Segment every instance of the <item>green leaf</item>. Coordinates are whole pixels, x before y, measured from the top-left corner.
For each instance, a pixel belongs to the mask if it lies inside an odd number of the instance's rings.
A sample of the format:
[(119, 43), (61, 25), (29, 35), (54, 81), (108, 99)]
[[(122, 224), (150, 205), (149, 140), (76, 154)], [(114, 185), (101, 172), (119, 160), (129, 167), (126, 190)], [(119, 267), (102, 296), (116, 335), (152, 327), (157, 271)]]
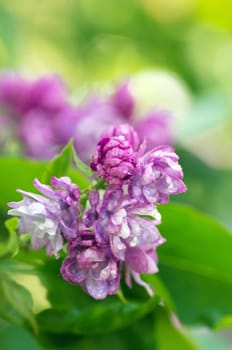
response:
[(1, 318), (0, 319), (0, 332), (2, 332), (2, 330), (6, 329), (9, 325), (9, 323)]
[(5, 222), (5, 225), (9, 233), (9, 237), (8, 240), (0, 244), (0, 259), (13, 256), (14, 255), (18, 252), (18, 243), (16, 231), (18, 226), (18, 219), (16, 218), (11, 218)]
[(185, 203), (194, 207), (207, 214), (212, 215), (215, 219), (219, 221), (228, 228), (232, 229), (231, 201), (232, 193), (232, 169), (215, 169), (206, 164), (193, 154), (183, 149), (179, 148), (178, 147), (177, 152), (180, 157), (181, 163), (184, 170), (184, 180), (187, 186), (188, 190), (184, 193), (180, 195), (171, 197), (172, 202), (180, 202), (181, 204)]
[(23, 287), (19, 284), (14, 281), (5, 273), (0, 273), (0, 296), (1, 294), (0, 303), (0, 317), (6, 321), (17, 324), (23, 324), (27, 321), (34, 333), (38, 332), (36, 323), (32, 312), (33, 302), (30, 293)]
[(74, 308), (69, 311), (51, 309), (43, 311), (37, 316), (37, 321), (41, 330), (57, 333), (64, 333), (69, 332), (73, 334), (92, 335), (112, 332), (112, 331), (123, 328), (133, 323), (137, 320), (142, 318), (153, 309), (154, 309), (158, 302), (158, 298), (152, 298), (143, 303), (139, 302), (132, 302), (125, 304), (115, 298), (109, 297), (107, 302), (95, 302), (95, 305), (86, 306), (85, 308), (81, 309)]
[(83, 176), (82, 174), (75, 169), (74, 168), (70, 168), (67, 174), (71, 179), (73, 183), (76, 183), (81, 190), (84, 189), (85, 189), (89, 186), (89, 182), (87, 177)]
[(159, 277), (159, 274), (145, 274), (147, 275), (143, 275), (142, 279), (150, 285), (153, 289), (155, 294), (160, 297), (161, 301), (165, 306), (165, 307), (171, 311), (175, 311), (175, 306), (170, 294), (168, 290)]
[(218, 322), (215, 326), (216, 329), (231, 328), (232, 328), (232, 315), (227, 315), (229, 316), (226, 316)]
[(91, 171), (90, 167), (87, 166), (78, 156), (73, 146), (73, 156), (74, 162), (77, 168), (81, 173), (87, 177), (90, 177), (92, 175), (92, 171)]
[(40, 178), (45, 169), (47, 164), (44, 162), (37, 162), (30, 160), (26, 159), (2, 158), (0, 156), (0, 169), (4, 169), (1, 172), (0, 192), (1, 194), (0, 208), (4, 213), (7, 209), (7, 203), (11, 201), (16, 201), (21, 199), (21, 195), (15, 191), (17, 189), (24, 189), (28, 191), (34, 191), (33, 183), (33, 179), (36, 177)]
[(46, 183), (50, 183), (50, 180), (52, 176), (60, 177), (66, 175), (70, 167), (71, 167), (73, 150), (73, 140), (71, 139), (68, 143), (58, 155), (54, 157), (48, 165), (43, 175), (42, 176), (42, 182)]
[(10, 325), (9, 327), (1, 332), (0, 331), (1, 346), (1, 350), (15, 350), (17, 347), (17, 350), (44, 350), (44, 348), (41, 348), (37, 343), (37, 338), (38, 337), (34, 338), (32, 336), (26, 329), (16, 325)]
[[(71, 139), (67, 145), (63, 149), (60, 154), (55, 157), (48, 165), (45, 171), (42, 176), (42, 182), (46, 183), (50, 183), (51, 176), (61, 177), (66, 175), (70, 177), (72, 181), (78, 185), (82, 189), (86, 188), (89, 184), (88, 177), (91, 173), (91, 170), (83, 163), (81, 161), (77, 156), (75, 150), (73, 146), (73, 140)], [(78, 164), (78, 168), (79, 172), (72, 167), (72, 162), (74, 159), (74, 163)]]
[(94, 350), (97, 348), (104, 350), (112, 349), (119, 350), (125, 350), (129, 349), (138, 350), (144, 349), (149, 350), (201, 350), (193, 341), (191, 336), (187, 332), (179, 330), (175, 326), (170, 320), (166, 311), (157, 307), (154, 312), (150, 313), (145, 317), (136, 321), (128, 327), (106, 334), (100, 334), (88, 336), (75, 336), (69, 333), (40, 333), (39, 341), (45, 348), (75, 350), (75, 349), (84, 350)]
[(155, 343), (152, 326), (153, 328), (153, 317), (148, 316), (133, 323), (133, 325), (117, 331), (106, 334), (100, 334), (88, 336), (76, 336), (72, 334), (68, 333), (64, 334), (52, 333), (40, 333), (39, 340), (45, 349), (49, 349), (82, 350), (97, 350), (95, 349), (107, 350), (111, 349), (116, 350), (129, 350), (127, 349), (139, 350), (143, 349), (150, 350), (157, 350)]
[(177, 312), (182, 322), (190, 324), (198, 323), (214, 324), (224, 316), (232, 313), (232, 305), (231, 301), (232, 287), (232, 259), (231, 255), (232, 247), (232, 235), (217, 222), (193, 209), (178, 205), (167, 205), (160, 208), (163, 218), (163, 223), (160, 227), (161, 233), (168, 241), (158, 249), (160, 271), (159, 276), (168, 289), (176, 306)]
[(169, 349), (184, 350), (199, 350), (199, 348), (185, 331), (177, 326), (174, 319), (167, 312), (164, 308), (157, 308), (155, 315), (155, 319), (154, 334), (156, 341), (157, 346), (157, 350), (165, 350)]

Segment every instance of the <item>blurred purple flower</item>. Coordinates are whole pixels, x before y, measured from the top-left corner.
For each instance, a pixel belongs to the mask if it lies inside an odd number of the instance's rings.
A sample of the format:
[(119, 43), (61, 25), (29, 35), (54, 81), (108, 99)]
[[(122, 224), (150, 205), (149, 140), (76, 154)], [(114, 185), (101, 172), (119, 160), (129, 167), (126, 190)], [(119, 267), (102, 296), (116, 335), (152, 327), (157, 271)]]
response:
[(50, 75), (52, 76), (43, 77), (31, 83), (30, 82), (30, 87), (25, 107), (26, 111), (33, 109), (37, 109), (38, 108), (46, 111), (55, 112), (63, 108), (66, 103), (66, 97), (67, 93), (66, 88), (62, 80), (56, 75)]
[[(67, 90), (61, 79), (55, 75), (44, 77), (31, 82), (15, 74), (5, 73), (0, 78), (0, 104), (3, 112), (11, 121), (8, 125), (11, 130), (8, 134), (12, 139), (18, 139), (22, 146), (16, 149), (31, 157), (42, 159), (50, 159), (73, 137), (76, 150), (80, 158), (89, 165), (99, 139), (104, 136), (119, 136), (121, 132), (136, 150), (138, 142), (138, 138), (135, 131), (125, 130), (125, 126), (120, 130), (115, 127), (126, 122), (134, 125), (142, 141), (146, 139), (148, 148), (161, 144), (171, 144), (171, 136), (169, 119), (165, 114), (153, 112), (136, 123), (135, 116), (136, 102), (131, 92), (127, 82), (121, 83), (110, 96), (103, 97), (95, 95), (76, 107), (67, 101)], [(2, 146), (0, 151), (7, 152), (7, 148)]]
[(0, 102), (5, 113), (10, 114), (13, 119), (20, 119), (25, 111), (25, 107), (28, 98), (30, 87), (29, 83), (19, 76), (11, 73), (6, 73), (1, 76), (0, 81)]
[(53, 75), (33, 81), (25, 80), (21, 77), (15, 74), (9, 73), (4, 73), (0, 79), (0, 102), (12, 116), (19, 119), (23, 117), (25, 113), (35, 109), (40, 109), (53, 112), (64, 106), (66, 95), (66, 90), (64, 85), (59, 76)]
[(86, 104), (80, 107), (81, 110), (80, 115), (75, 124), (76, 125), (72, 125), (73, 136), (76, 150), (79, 156), (86, 164), (90, 164), (93, 155), (96, 149), (96, 146), (102, 134), (108, 127), (116, 125), (123, 123), (123, 119), (117, 114), (115, 110), (110, 104), (99, 99), (96, 98), (91, 100)]
[(41, 110), (32, 110), (25, 115), (21, 122), (20, 126), (18, 130), (18, 135), (24, 146), (24, 150), (26, 155), (37, 159), (50, 159), (56, 154), (57, 154), (59, 149), (56, 141), (56, 137), (53, 126), (54, 120), (52, 119), (50, 114), (45, 113)]
[(162, 145), (169, 145), (173, 143), (173, 132), (171, 129), (171, 117), (169, 113), (160, 111), (155, 111), (144, 118), (134, 123), (133, 125), (138, 134), (139, 138), (142, 140), (146, 140), (146, 144), (148, 151), (154, 147)]
[(139, 160), (133, 177), (129, 185), (129, 190), (130, 196), (139, 202), (158, 203), (168, 203), (170, 194), (178, 194), (186, 191), (186, 187), (182, 180), (183, 176), (182, 168), (178, 162), (179, 158), (172, 148), (169, 146), (159, 146), (146, 153)]
[(7, 73), (0, 78), (0, 103), (3, 110), (9, 121), (9, 128), (11, 128), (12, 139), (17, 138), (22, 144), (25, 154), (37, 158), (50, 158), (55, 155), (64, 144), (60, 144), (60, 142), (57, 138), (56, 131), (54, 127), (56, 118), (59, 112), (67, 107), (66, 97), (66, 90), (62, 81), (55, 75), (42, 78), (31, 82), (25, 80), (19, 76)]
[(129, 89), (128, 84), (129, 83), (125, 82), (118, 86), (113, 94), (112, 99), (112, 104), (115, 108), (116, 109), (118, 114), (126, 119), (128, 119), (131, 117), (135, 107), (135, 102), (133, 97)]
[[(58, 111), (55, 116), (56, 117), (51, 120), (52, 125), (51, 125), (57, 145), (63, 145), (67, 144), (70, 139), (74, 137), (75, 133), (76, 127), (78, 124), (83, 115), (83, 111), (80, 107), (76, 107), (69, 105), (68, 105)], [(78, 144), (78, 137), (76, 141)]]
[(18, 190), (24, 197), (22, 201), (18, 202), (12, 202), (8, 204), (11, 208), (8, 212), (9, 215), (20, 216), (19, 227), (19, 233), (32, 233), (32, 247), (35, 249), (39, 249), (44, 246), (46, 246), (46, 250), (49, 257), (53, 252), (56, 257), (59, 257), (59, 252), (62, 248), (63, 244), (63, 235), (68, 241), (76, 237), (78, 225), (78, 213), (80, 209), (78, 202), (80, 195), (79, 189), (76, 185), (71, 183), (71, 180), (67, 177), (58, 178), (54, 177), (51, 180), (51, 186), (42, 184), (36, 179), (34, 181), (34, 186), (43, 195)]
[(119, 288), (120, 280), (120, 263), (112, 254), (109, 246), (97, 244), (93, 232), (85, 230), (80, 232), (78, 238), (70, 243), (68, 249), (68, 256), (64, 260), (61, 267), (61, 273), (64, 279), (69, 282), (75, 284), (80, 284), (85, 291), (95, 299), (103, 299), (108, 295), (115, 294)]

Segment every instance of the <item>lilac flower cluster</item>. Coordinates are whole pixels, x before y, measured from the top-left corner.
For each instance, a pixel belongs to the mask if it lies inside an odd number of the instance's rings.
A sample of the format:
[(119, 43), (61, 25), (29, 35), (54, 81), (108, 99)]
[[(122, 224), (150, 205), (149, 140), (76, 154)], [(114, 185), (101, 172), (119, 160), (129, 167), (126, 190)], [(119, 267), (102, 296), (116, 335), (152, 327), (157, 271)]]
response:
[(41, 184), (38, 179), (34, 179), (34, 186), (42, 194), (37, 194), (20, 190), (17, 191), (25, 197), (19, 202), (12, 202), (8, 204), (12, 209), (8, 210), (8, 214), (20, 217), (19, 226), (19, 233), (32, 233), (32, 245), (33, 249), (39, 249), (45, 246), (48, 256), (54, 254), (58, 259), (59, 253), (63, 246), (64, 239), (69, 240), (75, 238), (78, 225), (78, 214), (80, 211), (80, 206), (78, 202), (80, 198), (80, 190), (76, 185), (71, 183), (71, 180), (67, 177), (62, 177), (59, 179), (54, 176), (51, 180), (52, 187), (44, 184)]
[(64, 279), (70, 283), (81, 285), (84, 290), (95, 299), (102, 299), (117, 292), (120, 284), (122, 267), (124, 265), (126, 284), (131, 287), (131, 278), (146, 289), (149, 294), (153, 294), (151, 287), (141, 279), (140, 274), (149, 273), (154, 273), (158, 272), (156, 248), (166, 240), (160, 235), (157, 227), (161, 221), (161, 216), (157, 208), (157, 203), (167, 203), (170, 195), (184, 192), (186, 188), (182, 180), (183, 173), (178, 161), (178, 157), (170, 146), (159, 146), (145, 153), (145, 143), (139, 144), (139, 139), (134, 129), (128, 125), (119, 125), (108, 132), (98, 143), (96, 151), (92, 158), (91, 168), (99, 177), (104, 179), (108, 186), (105, 190), (99, 190), (95, 188), (89, 191), (87, 203), (83, 208), (80, 204), (80, 189), (66, 177), (51, 179), (51, 186), (41, 184), (37, 179), (34, 184), (41, 194), (18, 191), (25, 197), (21, 202), (8, 204), (14, 209), (9, 210), (10, 215), (20, 216), (19, 227), (19, 233), (32, 232), (32, 247), (36, 249), (46, 246), (48, 256), (54, 253), (57, 258), (65, 240), (68, 242), (68, 253), (61, 266), (61, 273)]
[[(110, 94), (102, 96), (98, 94), (88, 98), (80, 104), (74, 106), (69, 102), (67, 90), (62, 80), (56, 76), (48, 76), (31, 82), (17, 75), (6, 73), (0, 77), (0, 107), (1, 111), (0, 120), (0, 153), (9, 152), (13, 148), (16, 153), (23, 154), (38, 159), (49, 159), (59, 152), (72, 136), (78, 156), (89, 165), (99, 139), (104, 135), (111, 132), (114, 127), (120, 124), (128, 123), (134, 127), (141, 139), (146, 138), (148, 149), (161, 144), (171, 144), (173, 140), (170, 128), (170, 116), (165, 112), (154, 110), (143, 116), (136, 116), (136, 101), (131, 92), (127, 82), (122, 83)], [(133, 138), (132, 143), (137, 144), (136, 136), (131, 134)]]
[(3, 130), (0, 131), (1, 138), (4, 140), (4, 145), (2, 145), (2, 152), (7, 150), (8, 145), (13, 140), (18, 140), (18, 152), (23, 152), (28, 156), (36, 158), (50, 158), (56, 154), (59, 149), (56, 135), (54, 127), (58, 115), (67, 107), (66, 98), (66, 90), (64, 85), (60, 78), (54, 75), (42, 78), (31, 82), (13, 74), (4, 74), (0, 79), (0, 100), (1, 114), (0, 119), (4, 121), (5, 127), (3, 136)]

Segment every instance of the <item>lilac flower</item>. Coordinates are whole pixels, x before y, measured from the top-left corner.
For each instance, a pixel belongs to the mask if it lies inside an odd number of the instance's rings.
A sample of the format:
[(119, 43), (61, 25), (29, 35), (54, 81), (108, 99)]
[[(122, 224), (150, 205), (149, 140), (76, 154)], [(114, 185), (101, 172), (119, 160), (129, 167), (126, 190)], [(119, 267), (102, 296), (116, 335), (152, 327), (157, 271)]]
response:
[[(75, 107), (71, 105), (66, 106), (56, 113), (55, 118), (52, 119), (52, 126), (56, 140), (58, 145), (63, 145), (67, 144), (69, 140), (75, 136), (75, 131), (80, 120), (83, 116), (83, 112), (81, 108), (79, 107)], [(76, 140), (76, 142), (80, 142), (78, 141)]]
[(68, 249), (68, 257), (63, 262), (61, 268), (61, 273), (64, 279), (69, 282), (75, 284), (80, 284), (85, 291), (95, 299), (103, 299), (108, 295), (115, 294), (119, 288), (120, 278), (120, 263), (112, 254), (109, 246), (97, 244), (94, 235), (95, 234), (90, 231), (85, 230), (80, 232), (78, 238), (70, 243)]
[(55, 75), (50, 75), (52, 76), (43, 77), (30, 83), (30, 87), (25, 107), (26, 111), (39, 108), (48, 112), (54, 112), (58, 111), (63, 108), (66, 103), (66, 88), (64, 83), (59, 76)]
[(99, 213), (98, 218), (94, 226), (97, 242), (109, 242), (113, 254), (120, 260), (125, 261), (127, 248), (141, 247), (140, 248), (145, 250), (152, 249), (159, 245), (162, 238), (156, 226), (160, 223), (161, 217), (158, 211), (153, 205), (147, 204), (140, 204), (135, 200), (133, 200), (123, 193), (123, 190), (119, 188), (115, 189), (110, 188), (105, 191), (104, 196), (99, 206)]
[(96, 171), (101, 178), (105, 179), (105, 181), (111, 185), (121, 185), (127, 183), (132, 175), (133, 175), (136, 164), (136, 154), (133, 149), (130, 143), (126, 140), (124, 136), (116, 136), (110, 138), (106, 137), (101, 139), (98, 144), (96, 152), (93, 157), (91, 165), (92, 170)]
[(155, 111), (149, 114), (144, 118), (139, 120), (133, 123), (133, 125), (138, 134), (139, 138), (142, 140), (146, 139), (146, 144), (148, 151), (155, 147), (161, 145), (169, 145), (173, 143), (173, 133), (171, 129), (171, 117), (169, 113), (161, 111)]
[[(144, 250), (139, 247), (135, 247), (127, 249), (126, 254), (125, 265), (126, 281), (127, 285), (131, 288), (132, 287), (131, 276), (132, 276), (137, 284), (145, 288), (150, 296), (154, 296), (154, 292), (149, 284), (145, 282), (141, 279), (140, 274), (145, 273), (158, 273), (158, 268), (157, 266), (158, 260), (156, 252), (154, 249)], [(165, 240), (161, 239), (158, 244), (162, 244)]]
[(83, 219), (84, 226), (88, 228), (92, 226), (93, 226), (94, 222), (98, 219), (98, 210), (99, 198), (99, 194), (97, 190), (93, 190), (89, 195), (89, 197), (90, 209), (88, 209), (84, 212)]
[(9, 73), (5, 73), (0, 79), (0, 102), (14, 118), (22, 118), (28, 112), (35, 109), (40, 109), (40, 110), (53, 112), (62, 107), (65, 103), (66, 90), (62, 81), (58, 76), (54, 75), (46, 77), (33, 81), (24, 80), (23, 78), (15, 74)]
[(17, 139), (22, 146), (21, 148), (26, 155), (36, 158), (48, 159), (54, 156), (64, 144), (57, 138), (55, 127), (55, 122), (62, 109), (67, 110), (66, 94), (66, 90), (62, 81), (56, 76), (49, 76), (33, 81), (24, 80), (21, 76), (5, 73), (0, 79), (0, 100), (1, 108), (9, 121), (9, 127), (11, 127), (11, 140)]
[(58, 252), (62, 249), (63, 243), (63, 235), (68, 241), (76, 237), (78, 221), (78, 213), (80, 208), (77, 202), (80, 196), (80, 192), (77, 186), (71, 183), (71, 180), (67, 177), (58, 178), (54, 177), (51, 180), (51, 184), (54, 188), (48, 185), (41, 184), (36, 178), (34, 181), (34, 185), (42, 194), (37, 194), (20, 190), (17, 191), (24, 196), (23, 201), (8, 203), (11, 208), (8, 212), (8, 215), (20, 216), (19, 227), (19, 232), (22, 233), (32, 232), (32, 247), (35, 249), (39, 249), (44, 246), (46, 246), (46, 250), (49, 257), (53, 252), (56, 257), (59, 256)]
[(140, 159), (137, 165), (134, 176), (129, 185), (129, 192), (131, 197), (136, 199), (140, 202), (157, 203), (168, 203), (170, 194), (178, 194), (186, 191), (186, 187), (182, 180), (183, 176), (183, 172), (181, 167), (178, 162), (179, 158), (172, 148), (168, 146), (159, 146), (148, 152)]
[(0, 81), (0, 102), (6, 114), (10, 114), (13, 119), (20, 119), (25, 110), (24, 107), (26, 103), (28, 96), (30, 87), (28, 83), (22, 78), (20, 76), (9, 73), (6, 73), (1, 76)]
[(107, 137), (122, 136), (127, 140), (134, 150), (137, 150), (139, 145), (139, 138), (137, 133), (133, 127), (128, 124), (118, 124), (120, 125), (110, 127), (107, 129), (105, 131), (102, 135), (102, 137)]
[(135, 103), (134, 99), (131, 94), (127, 82), (125, 82), (120, 85), (117, 88), (112, 97), (112, 103), (119, 115), (123, 116), (125, 119), (129, 119), (131, 117), (135, 107)]
[(127, 195), (124, 194), (122, 189), (114, 189), (110, 188), (106, 190), (103, 198), (98, 205), (98, 217), (94, 225), (94, 231), (98, 244), (109, 244), (114, 257), (125, 264), (126, 278), (127, 285), (131, 288), (131, 275), (137, 283), (145, 288), (150, 295), (154, 295), (151, 287), (140, 278), (140, 273), (154, 273), (158, 272), (157, 261), (156, 248), (165, 241), (161, 236), (156, 226), (161, 222), (161, 216), (155, 207), (150, 204), (140, 204), (135, 200), (130, 199)]
[(18, 136), (22, 143), (24, 147), (24, 151), (26, 155), (37, 159), (50, 159), (57, 154), (58, 146), (56, 141), (56, 137), (53, 126), (54, 122), (47, 113), (45, 113), (41, 110), (32, 110), (26, 114), (22, 120), (18, 129)]

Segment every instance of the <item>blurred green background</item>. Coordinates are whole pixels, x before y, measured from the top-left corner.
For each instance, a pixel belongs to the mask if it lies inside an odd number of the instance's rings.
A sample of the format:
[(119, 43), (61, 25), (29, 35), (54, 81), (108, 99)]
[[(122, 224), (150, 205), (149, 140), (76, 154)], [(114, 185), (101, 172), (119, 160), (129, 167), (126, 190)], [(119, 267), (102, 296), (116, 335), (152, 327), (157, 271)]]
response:
[(188, 0), (125, 0), (99, 0), (48, 0), (35, 1), (23, 0), (19, 2), (15, 0), (6, 1), (2, 0), (0, 9), (1, 31), (0, 54), (0, 63), (2, 68), (16, 68), (27, 73), (33, 72), (44, 73), (51, 71), (57, 71), (76, 87), (91, 81), (115, 79), (124, 74), (133, 73), (145, 68), (164, 68), (175, 72), (180, 75), (194, 92), (199, 92), (214, 86), (229, 96), (230, 92), (232, 45), (230, 31), (232, 29), (230, 1)]
[[(74, 98), (76, 92), (84, 92), (90, 88), (111, 83), (133, 75), (142, 81), (140, 90), (146, 91), (152, 103), (171, 106), (177, 117), (177, 145), (185, 173), (189, 191), (181, 196), (178, 200), (192, 205), (215, 217), (225, 226), (232, 228), (231, 206), (232, 190), (232, 83), (232, 3), (228, 0), (214, 1), (204, 0), (42, 0), (0, 0), (0, 69), (5, 70), (15, 70), (27, 76), (39, 76), (54, 72), (60, 74), (66, 81)], [(18, 349), (39, 349), (27, 335), (15, 326), (0, 333), (0, 350), (10, 350), (16, 347), (12, 336), (19, 338)], [(163, 72), (160, 80), (152, 81), (146, 75), (141, 77), (144, 71)], [(209, 334), (196, 334), (204, 349), (205, 338), (210, 339), (212, 350), (217, 343)], [(228, 349), (224, 339), (214, 349)], [(146, 99), (143, 92), (140, 97)]]
[[(231, 68), (232, 46), (231, 2), (227, 0), (218, 1), (202, 0), (99, 0), (44, 0), (38, 1), (30, 0), (0, 0), (0, 68), (5, 69), (15, 69), (27, 76), (42, 75), (52, 72), (57, 72), (65, 78), (72, 92), (102, 83), (106, 84), (145, 70), (165, 70), (177, 79), (178, 87), (190, 100), (194, 99), (194, 105), (184, 109), (184, 116), (197, 120), (196, 125), (183, 129), (186, 146), (198, 154), (214, 166), (224, 168), (232, 168), (232, 159), (228, 150), (232, 145), (230, 134), (232, 129), (231, 114), (232, 107), (231, 96), (231, 86), (232, 72)], [(180, 106), (186, 107), (186, 96), (176, 94), (166, 81), (166, 90), (170, 90), (173, 100), (177, 99)], [(189, 128), (197, 131), (197, 139), (189, 138)], [(162, 100), (165, 107), (165, 95)]]

